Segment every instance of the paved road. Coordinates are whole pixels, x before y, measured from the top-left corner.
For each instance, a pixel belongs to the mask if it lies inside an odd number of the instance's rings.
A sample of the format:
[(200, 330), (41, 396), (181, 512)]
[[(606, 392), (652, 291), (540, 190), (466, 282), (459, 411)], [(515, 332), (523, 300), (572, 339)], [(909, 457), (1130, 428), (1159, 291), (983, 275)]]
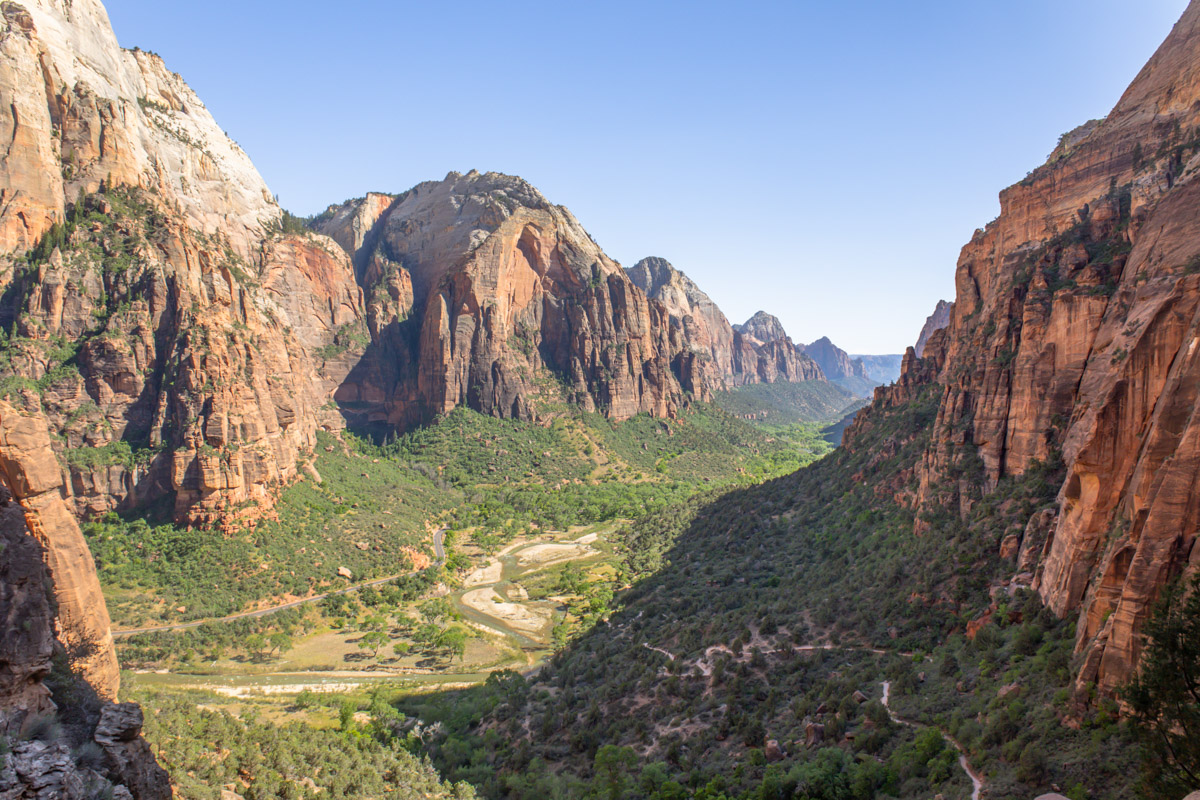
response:
[[(175, 631), (199, 627), (206, 624), (232, 621), (240, 619), (266, 616), (287, 609), (319, 601), (327, 597), (345, 594), (370, 586), (377, 586), (393, 580), (406, 574), (413, 573), (402, 573), (324, 593), (307, 598), (259, 610), (239, 613), (216, 619), (208, 619), (168, 625), (141, 628), (112, 630), (112, 636), (119, 637), (145, 633)], [(445, 562), (444, 540), (445, 528), (440, 528), (433, 534), (433, 543), (436, 559), (435, 564), (440, 565)]]

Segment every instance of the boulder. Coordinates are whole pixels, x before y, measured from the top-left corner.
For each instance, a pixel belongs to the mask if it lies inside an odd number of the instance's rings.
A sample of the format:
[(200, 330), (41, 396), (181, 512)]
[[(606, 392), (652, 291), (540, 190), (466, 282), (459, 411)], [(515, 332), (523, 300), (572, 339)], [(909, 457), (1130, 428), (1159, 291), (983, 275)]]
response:
[(1020, 549), (1021, 539), (1017, 534), (1008, 534), (1001, 542), (999, 549), (999, 555), (1001, 559), (1008, 560), (1014, 559), (1017, 555)]
[(166, 771), (158, 765), (147, 742), (141, 738), (143, 715), (141, 708), (135, 703), (117, 703), (104, 706), (94, 736), (96, 742), (106, 754), (109, 770), (132, 794), (138, 800), (147, 800), (172, 797), (170, 778)]

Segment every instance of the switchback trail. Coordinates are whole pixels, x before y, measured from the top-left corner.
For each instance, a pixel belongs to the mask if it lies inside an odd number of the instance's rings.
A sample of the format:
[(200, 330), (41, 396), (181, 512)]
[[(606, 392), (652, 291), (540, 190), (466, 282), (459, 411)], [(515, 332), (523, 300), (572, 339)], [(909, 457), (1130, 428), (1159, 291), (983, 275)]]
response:
[[(965, 748), (944, 730), (935, 727), (945, 740), (949, 742), (959, 753), (959, 764), (970, 779), (973, 785), (971, 800), (979, 800), (984, 783), (981, 775), (975, 771), (968, 761)], [(893, 722), (913, 728), (924, 727), (929, 727), (916, 722), (904, 719), (895, 713), (890, 706), (890, 681), (882, 681), (882, 697), (881, 701)]]
[[(761, 653), (834, 651), (863, 652), (879, 655), (893, 654), (912, 658), (915, 654), (910, 652), (894, 651), (864, 646), (821, 644), (790, 647), (784, 650), (763, 650)], [(951, 744), (959, 753), (959, 764), (973, 784), (971, 800), (979, 800), (984, 784), (983, 777), (969, 764), (965, 748), (944, 730), (935, 727), (945, 740)], [(893, 722), (913, 728), (930, 727), (901, 717), (894, 712), (890, 705), (890, 680), (882, 682), (882, 695), (881, 702)], [(672, 661), (676, 661), (676, 656), (667, 650), (643, 642), (642, 646), (647, 649), (662, 654)], [(702, 674), (711, 676), (711, 664), (706, 664), (702, 661), (695, 664)], [(705, 654), (707, 659), (717, 650), (729, 651), (722, 646), (709, 647)]]
[[(405, 575), (414, 574), (421, 570), (413, 570), (362, 583), (334, 590), (310, 597), (258, 610), (238, 613), (219, 618), (206, 619), (174, 624), (131, 629), (118, 629), (111, 632), (114, 637), (120, 637), (146, 633), (176, 631), (194, 628), (211, 623), (222, 623), (249, 618), (263, 617), (284, 610), (323, 600), (327, 597), (345, 594), (369, 587), (383, 584)], [(435, 566), (445, 562), (444, 540), (445, 528), (440, 528), (433, 534), (433, 545), (435, 553)]]

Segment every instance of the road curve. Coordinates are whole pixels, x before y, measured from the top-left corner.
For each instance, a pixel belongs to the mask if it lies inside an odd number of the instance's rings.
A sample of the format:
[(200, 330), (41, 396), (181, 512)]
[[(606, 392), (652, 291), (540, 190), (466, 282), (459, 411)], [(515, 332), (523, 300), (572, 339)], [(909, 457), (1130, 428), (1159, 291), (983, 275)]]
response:
[[(414, 570), (406, 573), (402, 573), (327, 592), (299, 600), (253, 611), (239, 613), (219, 618), (199, 620), (168, 625), (129, 629), (115, 629), (110, 632), (115, 638), (145, 633), (176, 631), (194, 628), (211, 623), (222, 623), (240, 619), (262, 617), (287, 609), (319, 601), (327, 597), (345, 594), (367, 587), (381, 585), (407, 574), (415, 574), (418, 570)], [(435, 565), (439, 566), (445, 562), (445, 553), (443, 544), (446, 528), (442, 527), (433, 533), (433, 544), (436, 558)]]

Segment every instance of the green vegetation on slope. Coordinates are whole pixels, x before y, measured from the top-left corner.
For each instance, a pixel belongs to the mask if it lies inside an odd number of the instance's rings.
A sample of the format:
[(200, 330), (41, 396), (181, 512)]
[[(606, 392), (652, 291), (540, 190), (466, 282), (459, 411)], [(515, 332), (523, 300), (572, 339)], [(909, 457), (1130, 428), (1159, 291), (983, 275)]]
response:
[(1167, 587), (1146, 630), (1147, 643), (1140, 671), (1126, 690), (1124, 698), (1130, 705), (1134, 718), (1139, 724), (1146, 757), (1142, 791), (1145, 798), (1182, 798), (1200, 786), (1200, 574), (1187, 582), (1181, 580)]
[[(641, 579), (614, 599), (615, 614), (559, 653), (531, 682), (514, 675), (474, 690), (405, 699), (401, 711), (444, 724), (447, 732), (426, 744), (444, 775), (469, 780), (490, 797), (542, 797), (873, 798), (969, 797), (970, 786), (946, 737), (956, 738), (995, 796), (1034, 796), (1056, 783), (1078, 799), (1127, 797), (1133, 772), (1128, 733), (1105, 702), (1083, 713), (1070, 702), (1073, 623), (1054, 620), (1024, 589), (991, 596), (1015, 570), (998, 556), (1000, 541), (1011, 528), (1052, 503), (1061, 464), (1038, 465), (977, 501), (966, 519), (947, 513), (929, 514), (923, 536), (913, 535), (914, 512), (894, 500), (915, 490), (913, 466), (923, 451), (938, 400), (934, 386), (915, 401), (877, 416), (852, 450), (840, 450), (810, 468), (754, 487), (716, 493), (637, 521), (624, 534), (628, 571)], [(889, 682), (892, 708), (905, 722), (894, 722), (881, 705), (883, 681)], [(970, 622), (980, 629), (972, 640), (962, 635)], [(1062, 724), (1073, 714), (1079, 730)]]
[(823, 381), (807, 381), (795, 383), (781, 382), (765, 384), (752, 384), (717, 393), (713, 399), (716, 404), (732, 415), (766, 425), (785, 426), (800, 423), (832, 423), (867, 403), (852, 392), (834, 383)]
[(299, 722), (278, 722), (261, 718), (251, 709), (236, 717), (225, 709), (211, 710), (208, 695), (186, 696), (144, 693), (133, 696), (145, 709), (145, 737), (156, 744), (157, 758), (172, 774), (177, 793), (187, 800), (219, 800), (224, 786), (230, 785), (247, 800), (306, 800), (329, 796), (349, 800), (385, 797), (409, 800), (432, 798), (467, 800), (476, 796), (470, 785), (444, 783), (426, 761), (410, 752), (411, 741), (404, 729), (404, 721), (380, 698), (367, 707), (372, 714), (370, 724), (360, 723), (358, 705), (348, 702), (336, 710), (336, 723), (321, 729)]
[(345, 586), (349, 582), (337, 574), (345, 566), (355, 582), (399, 574), (412, 569), (412, 559), (401, 547), (430, 552), (425, 521), (447, 508), (448, 495), (431, 478), (412, 466), (383, 459), (374, 460), (331, 436), (320, 434), (317, 462), (321, 483), (309, 477), (284, 491), (276, 508), (277, 519), (263, 521), (255, 528), (225, 535), (206, 529), (186, 529), (167, 522), (152, 524), (143, 518), (125, 520), (114, 513), (83, 525), (116, 627), (133, 627), (159, 620), (203, 619), (235, 613), (269, 598), (306, 595), (325, 588)]
[[(830, 450), (814, 429), (797, 429), (785, 435), (771, 435), (712, 406), (695, 405), (670, 421), (641, 416), (617, 424), (595, 414), (573, 413), (545, 427), (457, 409), (435, 424), (378, 445), (348, 434), (319, 434), (313, 466), (321, 481), (302, 469), (302, 480), (283, 490), (273, 519), (262, 521), (255, 528), (223, 536), (208, 530), (188, 530), (147, 518), (125, 519), (114, 513), (83, 525), (117, 627), (137, 627), (156, 622), (218, 617), (290, 596), (304, 596), (348, 584), (400, 574), (412, 568), (410, 552), (432, 558), (430, 532), (439, 525), (467, 531), (480, 544), (507, 542), (520, 533), (637, 516), (670, 508), (711, 487), (751, 484), (812, 462)], [(351, 571), (350, 580), (338, 575), (340, 567)]]

